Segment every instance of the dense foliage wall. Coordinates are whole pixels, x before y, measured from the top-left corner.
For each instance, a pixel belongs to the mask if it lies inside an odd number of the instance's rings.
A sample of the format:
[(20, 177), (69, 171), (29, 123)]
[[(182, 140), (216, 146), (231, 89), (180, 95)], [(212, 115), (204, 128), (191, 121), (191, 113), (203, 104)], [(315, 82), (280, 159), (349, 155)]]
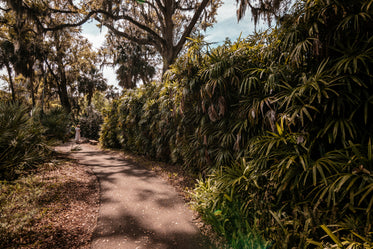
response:
[(45, 112), (37, 113), (41, 111), (34, 111), (34, 120), (36, 115), (38, 117), (38, 121), (40, 122), (44, 129), (43, 135), (46, 136), (47, 140), (53, 140), (66, 141), (69, 137), (71, 131), (69, 130), (70, 122), (70, 115), (66, 114), (65, 110), (61, 107), (55, 107)]
[(92, 106), (88, 106), (80, 117), (78, 122), (80, 126), (81, 130), (81, 136), (85, 138), (92, 139), (99, 139), (99, 135), (101, 126), (103, 122), (102, 114), (94, 108)]
[(373, 79), (371, 70), (373, 66), (373, 2), (368, 0), (352, 1), (297, 1), (292, 13), (282, 18), (278, 29), (253, 36), (246, 40), (210, 49), (197, 40), (190, 43), (188, 52), (177, 61), (168, 72), (165, 82), (128, 91), (122, 99), (114, 103), (105, 118), (101, 139), (103, 145), (127, 149), (159, 159), (181, 164), (204, 175), (194, 191), (194, 206), (227, 240), (233, 248), (263, 248), (269, 245), (274, 248), (338, 247), (365, 248), (372, 247), (373, 165), (372, 157), (373, 153), (372, 139), (373, 135), (372, 109), (373, 105)]

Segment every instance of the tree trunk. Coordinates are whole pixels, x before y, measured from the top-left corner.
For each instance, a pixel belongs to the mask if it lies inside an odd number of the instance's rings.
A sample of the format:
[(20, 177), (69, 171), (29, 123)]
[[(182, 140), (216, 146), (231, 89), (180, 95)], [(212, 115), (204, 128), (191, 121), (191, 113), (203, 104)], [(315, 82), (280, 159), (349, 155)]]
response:
[(47, 78), (46, 73), (44, 68), (44, 64), (41, 60), (41, 66), (40, 66), (42, 74), (40, 78), (40, 80), (43, 79), (43, 87), (41, 99), (41, 112), (43, 115), (44, 111), (45, 94), (45, 88), (48, 83), (47, 82)]
[(59, 87), (59, 91), (58, 91), (61, 103), (62, 107), (63, 106), (67, 113), (70, 113), (71, 111), (71, 106), (68, 95), (67, 91), (67, 87), (66, 78), (64, 73), (63, 71), (63, 75), (59, 82), (57, 83)]
[(58, 89), (58, 96), (59, 94), (61, 104), (68, 114), (69, 113), (71, 112), (71, 105), (69, 101), (66, 84), (66, 76), (64, 73), (64, 68), (62, 71), (59, 66), (60, 76), (63, 76), (63, 79), (59, 79), (53, 71), (53, 70), (49, 64), (48, 62), (47, 64), (48, 68), (52, 75), (56, 81)]
[(34, 81), (33, 83), (34, 78), (33, 75), (34, 75), (32, 71), (30, 75), (26, 80), (26, 83), (28, 80), (28, 84), (27, 85), (29, 86), (31, 95), (32, 103), (32, 107), (35, 107), (36, 103), (35, 98)]
[(91, 104), (91, 103), (93, 95), (93, 91), (89, 90), (87, 96), (88, 105), (90, 108)]
[(174, 53), (175, 50), (173, 49), (169, 49), (165, 51), (167, 52), (163, 54), (162, 53), (163, 61), (163, 66), (162, 75), (164, 75), (164, 74), (175, 61), (177, 57), (177, 54)]
[(67, 82), (65, 70), (62, 60), (62, 57), (58, 55), (57, 58), (57, 62), (58, 70), (60, 75), (59, 80), (60, 78), (59, 84), (60, 94), (59, 92), (61, 104), (65, 109), (68, 112), (66, 113), (70, 113), (71, 111), (71, 104), (70, 104), (68, 95), (67, 90)]
[(16, 98), (15, 93), (13, 80), (12, 75), (12, 71), (9, 64), (6, 65), (6, 66), (8, 74), (9, 80), (9, 84), (11, 91), (12, 97), (12, 101), (15, 102), (16, 100)]

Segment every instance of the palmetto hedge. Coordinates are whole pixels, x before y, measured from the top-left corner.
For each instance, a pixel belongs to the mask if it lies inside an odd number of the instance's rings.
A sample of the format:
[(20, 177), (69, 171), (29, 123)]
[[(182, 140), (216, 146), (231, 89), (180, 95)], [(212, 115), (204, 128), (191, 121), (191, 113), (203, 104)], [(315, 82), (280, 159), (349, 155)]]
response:
[(43, 126), (32, 118), (29, 116), (30, 109), (26, 106), (22, 104), (7, 102), (1, 102), (0, 105), (0, 180), (12, 180), (31, 169), (35, 168), (42, 163), (45, 162), (50, 154), (50, 150), (47, 146), (43, 133), (45, 130)]
[[(164, 82), (129, 91), (120, 101), (117, 121), (114, 126), (110, 116), (106, 118), (111, 128), (117, 130), (115, 136), (121, 147), (157, 158), (181, 164), (204, 174), (194, 190), (194, 206), (227, 240), (233, 248), (263, 248), (269, 245), (274, 248), (342, 247), (357, 248), (373, 248), (372, 224), (373, 194), (372, 136), (373, 80), (372, 76), (373, 60), (373, 1), (348, 1), (322, 0), (318, 1), (297, 1), (291, 14), (281, 18), (279, 28), (235, 43), (227, 43), (217, 48), (210, 49), (197, 40), (190, 43), (188, 52), (177, 61), (168, 72)], [(111, 131), (104, 128), (102, 142), (109, 145), (113, 135), (106, 137)]]

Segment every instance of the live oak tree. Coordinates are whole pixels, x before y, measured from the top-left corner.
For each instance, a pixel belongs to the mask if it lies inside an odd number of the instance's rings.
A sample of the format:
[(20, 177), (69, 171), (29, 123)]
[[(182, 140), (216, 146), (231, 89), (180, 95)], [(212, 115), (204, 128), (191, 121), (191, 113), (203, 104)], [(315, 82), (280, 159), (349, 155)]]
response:
[[(173, 63), (180, 52), (188, 37), (193, 35), (197, 28), (206, 28), (214, 22), (217, 8), (221, 0), (185, 0), (181, 1), (167, 0), (155, 0), (136, 2), (103, 0), (94, 2), (78, 1), (46, 1), (2, 0), (0, 3), (1, 25), (8, 26), (12, 37), (15, 58), (14, 69), (17, 75), (22, 74), (28, 82), (33, 104), (35, 104), (34, 89), (34, 65), (43, 58), (37, 57), (39, 47), (38, 44), (42, 43), (45, 36), (56, 38), (56, 34), (63, 33), (66, 28), (77, 27), (93, 17), (109, 28), (113, 33), (140, 45), (147, 45), (155, 48), (163, 59), (163, 72)], [(61, 86), (58, 90), (64, 107), (68, 112), (71, 108), (68, 102), (63, 73), (60, 73)]]
[(78, 91), (87, 95), (88, 106), (91, 106), (91, 102), (93, 95), (94, 91), (105, 91), (107, 88), (106, 80), (104, 79), (102, 74), (98, 69), (93, 66), (92, 66), (90, 70), (87, 72), (83, 74), (78, 77)]
[(27, 77), (30, 72), (35, 60), (29, 58), (35, 56), (35, 49), (37, 49), (37, 45), (46, 33), (62, 29), (68, 27), (73, 27), (78, 26), (85, 22), (93, 13), (86, 16), (83, 15), (82, 11), (78, 11), (78, 7), (73, 5), (72, 1), (34, 1), (12, 0), (2, 0), (0, 3), (0, 25), (7, 28), (7, 32), (12, 39), (14, 44), (15, 66), (15, 70), (17, 74), (22, 74)]
[(70, 97), (78, 90), (80, 78), (83, 75), (88, 75), (91, 70), (97, 62), (97, 53), (90, 49), (91, 45), (88, 41), (80, 35), (80, 30), (76, 28), (71, 28), (63, 30), (55, 31), (51, 37), (49, 37), (48, 42), (50, 50), (46, 63), (48, 68), (48, 72), (53, 76), (61, 103), (67, 112), (71, 112), (71, 102)]
[(215, 21), (216, 12), (221, 2), (220, 0), (157, 0), (125, 1), (119, 0), (115, 1), (109, 0), (103, 0), (94, 3), (97, 13), (95, 17), (100, 23), (108, 28), (115, 34), (125, 38), (140, 45), (147, 45), (155, 48), (163, 60), (163, 71), (164, 73), (175, 60), (182, 49), (188, 37), (192, 36), (193, 32), (199, 29), (204, 29), (212, 25)]
[[(22, 75), (25, 79), (27, 83), (27, 87), (31, 96), (33, 105), (35, 105), (35, 97), (34, 74), (33, 68), (37, 59), (40, 54), (40, 52), (38, 44), (40, 40), (31, 23), (16, 16), (13, 11), (1, 13), (1, 17), (0, 21), (2, 30), (1, 39), (4, 44), (8, 42), (10, 46), (7, 46), (7, 53), (9, 57), (8, 63), (11, 63), (16, 76)], [(9, 81), (13, 81), (10, 76)], [(7, 68), (9, 76), (9, 68)]]
[(153, 47), (145, 45), (141, 45), (121, 37), (117, 36), (110, 31), (102, 50), (100, 51), (104, 58), (105, 64), (115, 66), (117, 67), (116, 72), (119, 86), (120, 86), (126, 89), (136, 87), (137, 83), (149, 84), (156, 72), (156, 67), (159, 62), (159, 57), (156, 56), (156, 51)]
[[(90, 19), (95, 13), (94, 11), (87, 11), (87, 3), (83, 0), (66, 1), (62, 0), (54, 0), (50, 1), (40, 0), (31, 0), (27, 1), (23, 0), (0, 0), (0, 9), (2, 16), (9, 15), (13, 16), (17, 26), (27, 23), (32, 27), (27, 32), (36, 32), (40, 33), (59, 30), (66, 28), (80, 26)], [(6, 24), (6, 20), (2, 19), (0, 23)]]
[[(31, 96), (33, 107), (37, 99), (35, 97), (37, 86), (35, 86), (35, 69), (38, 63), (42, 66), (44, 58), (41, 44), (42, 45), (46, 36), (55, 36), (56, 32), (60, 31), (67, 28), (76, 27), (81, 25), (88, 20), (95, 13), (85, 11), (85, 6), (84, 1), (62, 1), (58, 0), (50, 1), (39, 1), (33, 0), (29, 1), (19, 0), (0, 0), (0, 20), (1, 30), (6, 33), (2, 39), (10, 41), (13, 45), (13, 49), (12, 53), (13, 57), (12, 63), (16, 75), (22, 75), (25, 79)], [(66, 110), (70, 112), (70, 107), (67, 100), (64, 88), (58, 90), (64, 96), (61, 100)]]
[[(35, 105), (37, 97), (35, 96), (42, 80), (44, 81), (43, 87), (51, 84), (50, 88), (54, 88), (58, 94), (62, 105), (67, 112), (71, 112), (71, 102), (69, 98), (74, 90), (74, 77), (77, 77), (76, 71), (72, 70), (67, 59), (70, 39), (75, 28), (94, 17), (107, 27), (116, 35), (129, 40), (134, 52), (138, 47), (142, 51), (146, 48), (154, 48), (163, 60), (163, 72), (173, 63), (180, 52), (188, 37), (193, 35), (197, 28), (206, 28), (214, 22), (217, 8), (221, 0), (185, 0), (181, 1), (165, 0), (155, 0), (139, 2), (112, 1), (106, 0), (92, 2), (80, 1), (63, 1), (57, 0), (49, 1), (29, 0), (1, 0), (0, 5), (0, 25), (7, 30), (7, 34), (14, 48), (12, 65), (16, 75), (23, 75), (30, 93), (33, 105)], [(153, 68), (147, 64), (146, 58), (139, 57), (146, 70), (140, 75), (137, 71), (127, 75), (127, 86), (130, 81), (137, 81), (140, 77), (143, 82), (148, 81), (153, 73)], [(117, 58), (122, 65), (127, 64), (128, 68), (138, 67), (133, 62), (138, 59), (132, 56), (126, 58), (122, 56)], [(40, 75), (35, 75), (37, 70)]]

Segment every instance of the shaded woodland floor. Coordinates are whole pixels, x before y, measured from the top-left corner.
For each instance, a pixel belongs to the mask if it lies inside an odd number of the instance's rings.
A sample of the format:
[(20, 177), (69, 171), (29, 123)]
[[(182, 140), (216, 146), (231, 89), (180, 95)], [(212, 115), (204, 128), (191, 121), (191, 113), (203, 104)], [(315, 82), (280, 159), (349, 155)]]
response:
[(31, 175), (20, 178), (12, 182), (1, 182), (0, 187), (0, 248), (90, 248), (92, 234), (97, 222), (97, 217), (99, 205), (99, 192), (97, 178), (87, 167), (82, 166), (71, 160), (67, 161), (64, 156), (52, 163), (46, 165)]

